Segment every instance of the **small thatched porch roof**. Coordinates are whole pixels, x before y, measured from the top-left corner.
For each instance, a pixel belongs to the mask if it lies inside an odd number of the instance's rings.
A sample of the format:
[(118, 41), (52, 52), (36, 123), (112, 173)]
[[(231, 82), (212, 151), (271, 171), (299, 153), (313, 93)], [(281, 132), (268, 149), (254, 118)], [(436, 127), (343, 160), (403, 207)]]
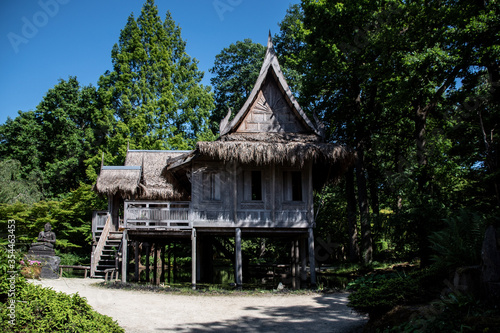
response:
[(124, 197), (136, 196), (138, 192), (138, 188), (141, 177), (142, 171), (140, 166), (103, 166), (94, 188), (98, 193), (110, 195), (118, 194)]
[(149, 150), (128, 150), (125, 162), (125, 166), (120, 167), (116, 166), (103, 166), (94, 189), (101, 194), (119, 194), (122, 198), (140, 200), (189, 200), (191, 190), (179, 185), (175, 177), (165, 170), (169, 160), (190, 152), (191, 151), (171, 151)]

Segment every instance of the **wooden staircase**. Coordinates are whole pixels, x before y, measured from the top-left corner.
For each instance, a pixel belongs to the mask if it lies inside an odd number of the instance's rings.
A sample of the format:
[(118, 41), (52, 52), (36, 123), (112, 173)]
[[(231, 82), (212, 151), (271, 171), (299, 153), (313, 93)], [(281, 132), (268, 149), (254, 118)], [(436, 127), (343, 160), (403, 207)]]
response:
[(115, 268), (117, 264), (117, 257), (119, 252), (121, 252), (122, 232), (120, 231), (110, 231), (104, 245), (101, 253), (97, 260), (97, 264), (94, 273), (94, 277), (99, 278), (104, 278), (106, 269)]
[(91, 260), (91, 277), (96, 278), (104, 278), (106, 274), (106, 270), (117, 268), (117, 255), (121, 252), (122, 236), (122, 231), (115, 231), (112, 226), (111, 217), (108, 213), (106, 222), (99, 236), (96, 237), (97, 244), (92, 253)]

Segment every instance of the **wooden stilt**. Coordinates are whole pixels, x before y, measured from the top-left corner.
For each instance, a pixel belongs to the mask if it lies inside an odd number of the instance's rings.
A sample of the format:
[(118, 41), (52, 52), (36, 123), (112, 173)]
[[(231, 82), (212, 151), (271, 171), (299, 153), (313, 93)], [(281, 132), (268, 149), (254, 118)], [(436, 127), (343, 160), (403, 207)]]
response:
[(171, 247), (170, 242), (167, 246), (167, 273), (168, 277), (167, 280), (170, 285), (171, 282), (171, 262), (170, 257), (171, 253)]
[(240, 228), (236, 228), (235, 233), (235, 278), (236, 284), (238, 288), (241, 288), (242, 284), (242, 264), (241, 243), (241, 230)]
[(194, 227), (192, 230), (191, 238), (192, 242), (191, 246), (192, 252), (192, 289), (194, 290), (196, 289), (197, 273), (197, 239), (196, 230)]
[(295, 242), (294, 239), (291, 243), (291, 252), (290, 269), (292, 285), (292, 289), (297, 289), (296, 280), (296, 274), (295, 255)]
[(134, 280), (135, 282), (139, 282), (139, 268), (140, 264), (139, 255), (139, 243), (140, 242), (136, 241), (134, 243)]
[(176, 250), (177, 246), (175, 242), (173, 244), (173, 277), (172, 281), (174, 284), (177, 280), (177, 252)]
[(165, 280), (165, 246), (166, 246), (163, 242), (161, 245), (160, 251), (161, 250), (160, 256), (161, 260), (161, 268), (160, 283), (163, 282), (164, 284)]
[(158, 275), (158, 247), (158, 243), (155, 242), (153, 245), (154, 252), (153, 255), (153, 284), (156, 285), (158, 284), (158, 279), (157, 281)]
[(314, 239), (313, 228), (309, 228), (308, 231), (308, 243), (309, 259), (310, 275), (310, 279), (311, 287), (314, 288), (316, 287), (316, 275), (315, 260), (315, 256)]
[(150, 258), (150, 244), (148, 243), (144, 243), (144, 244), (146, 248), (146, 264), (145, 262), (146, 270), (146, 275), (145, 279), (146, 283), (150, 283), (150, 262), (149, 264)]
[(301, 268), (301, 272), (300, 276), (301, 280), (301, 288), (305, 288), (307, 279), (307, 275), (306, 268), (307, 264), (306, 247), (306, 240), (305, 238), (301, 238), (300, 243), (300, 250)]
[(294, 242), (294, 256), (295, 276), (294, 278), (295, 282), (295, 288), (298, 289), (300, 288), (300, 268), (299, 270), (300, 264), (300, 253), (299, 242), (300, 241), (296, 240)]
[(127, 278), (128, 250), (128, 243), (127, 230), (124, 230), (122, 236), (122, 269), (121, 267), (122, 272), (122, 276), (121, 281), (125, 283)]

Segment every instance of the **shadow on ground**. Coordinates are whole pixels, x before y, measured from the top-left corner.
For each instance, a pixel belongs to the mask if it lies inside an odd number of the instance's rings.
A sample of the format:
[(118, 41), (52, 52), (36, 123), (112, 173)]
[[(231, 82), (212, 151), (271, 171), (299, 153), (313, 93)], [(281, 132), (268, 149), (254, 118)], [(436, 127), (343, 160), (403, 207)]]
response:
[(157, 328), (156, 331), (201, 332), (294, 332), (360, 332), (367, 319), (357, 314), (347, 307), (347, 294), (329, 294), (319, 296), (315, 298), (317, 305), (313, 307), (295, 306), (297, 305), (270, 307), (249, 307), (245, 308), (251, 315), (241, 317), (237, 319), (224, 321), (216, 321), (209, 323), (196, 323), (195, 320), (187, 327), (185, 326), (167, 329)]

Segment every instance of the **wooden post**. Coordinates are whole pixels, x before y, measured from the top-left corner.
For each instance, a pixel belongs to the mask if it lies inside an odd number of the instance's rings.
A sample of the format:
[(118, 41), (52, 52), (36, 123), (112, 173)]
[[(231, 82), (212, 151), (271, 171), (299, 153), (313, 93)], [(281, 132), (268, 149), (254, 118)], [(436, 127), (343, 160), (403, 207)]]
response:
[(139, 255), (139, 242), (135, 240), (134, 245), (135, 249), (134, 250), (135, 254), (134, 252), (134, 278), (135, 282), (139, 282), (139, 268), (140, 264)]
[(308, 230), (308, 243), (309, 259), (311, 287), (314, 288), (316, 287), (316, 280), (315, 261), (315, 257), (314, 238), (313, 229), (311, 226)]
[(146, 242), (144, 244), (146, 248), (146, 264), (145, 262), (146, 268), (146, 275), (145, 279), (146, 283), (150, 283), (150, 266), (149, 262), (150, 256), (150, 244)]
[(237, 212), (238, 206), (237, 179), (237, 162), (233, 162), (233, 176), (232, 174), (233, 190), (232, 188), (233, 194), (232, 192), (233, 200), (232, 204), (233, 206), (233, 223), (237, 224), (238, 222)]
[(301, 281), (301, 288), (303, 288), (306, 286), (307, 276), (306, 268), (307, 264), (306, 247), (306, 240), (305, 238), (301, 238), (300, 243), (300, 249), (301, 269), (301, 277), (300, 275)]
[(167, 268), (168, 282), (170, 285), (171, 281), (171, 264), (170, 255), (171, 249), (170, 242), (167, 246)]
[(158, 248), (157, 250), (158, 243), (155, 242), (153, 245), (154, 250), (153, 257), (153, 284), (157, 285), (158, 283), (158, 279), (157, 281), (158, 275), (157, 273), (158, 269)]
[(296, 263), (295, 254), (295, 242), (296, 241), (292, 240), (291, 245), (291, 252), (290, 269), (292, 285), (292, 289), (297, 289), (296, 282), (296, 268), (295, 261)]
[(177, 280), (177, 259), (176, 242), (174, 242), (173, 245), (173, 277), (172, 281), (174, 284)]
[(192, 250), (192, 289), (194, 290), (196, 289), (197, 267), (197, 242), (196, 237), (197, 237), (195, 228), (192, 228), (192, 233), (191, 238), (192, 242), (191, 246)]
[(161, 245), (161, 271), (160, 282), (165, 282), (165, 245), (163, 242)]
[(235, 233), (235, 278), (236, 284), (238, 288), (241, 288), (242, 284), (242, 264), (241, 243), (241, 230), (240, 228), (236, 228)]
[(128, 247), (127, 230), (124, 230), (122, 236), (122, 276), (121, 281), (125, 283), (126, 283), (127, 275), (127, 270), (128, 258), (127, 260), (128, 254), (128, 250), (127, 252)]
[(296, 284), (296, 288), (299, 289), (300, 287), (300, 255), (299, 240), (295, 240), (294, 243), (295, 254), (294, 257), (295, 262), (294, 263), (296, 275), (295, 278)]

